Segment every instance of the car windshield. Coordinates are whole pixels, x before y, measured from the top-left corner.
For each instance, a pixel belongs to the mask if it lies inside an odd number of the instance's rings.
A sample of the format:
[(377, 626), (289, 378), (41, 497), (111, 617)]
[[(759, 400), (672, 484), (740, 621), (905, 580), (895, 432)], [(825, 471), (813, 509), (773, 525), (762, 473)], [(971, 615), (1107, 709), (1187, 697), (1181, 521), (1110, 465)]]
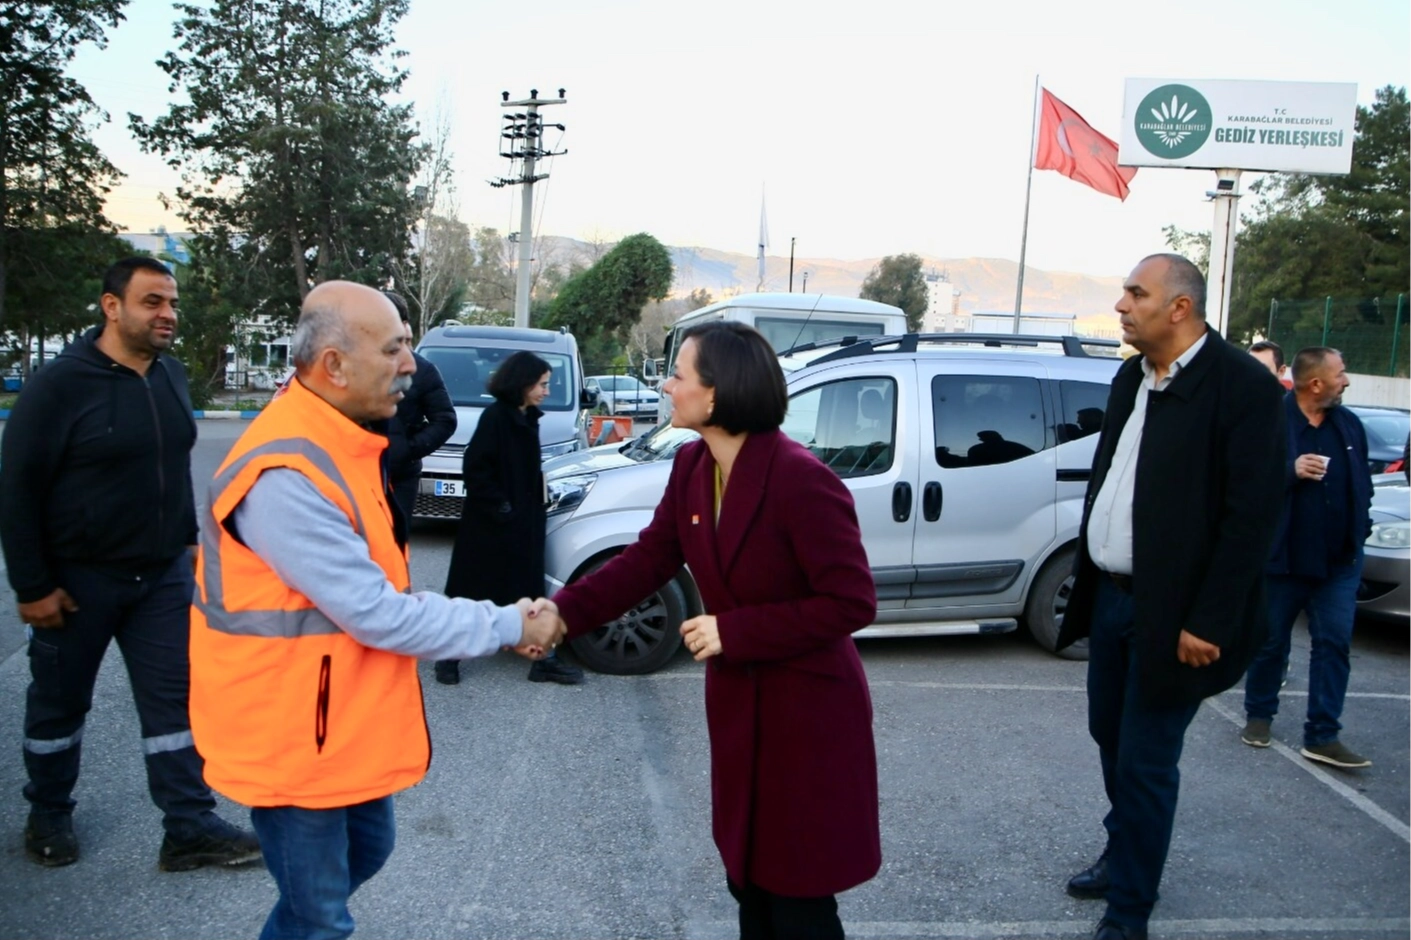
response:
[(649, 433), (630, 442), (622, 451), (623, 455), (638, 462), (651, 462), (672, 458), (680, 447), (700, 437), (696, 431), (675, 427), (669, 424), (660, 424)]
[[(445, 346), (431, 346), (418, 349), (418, 353), (433, 363), (437, 368), (455, 405), (484, 408), (495, 400), (486, 389), (488, 381), (503, 360), (518, 349), (503, 347)], [(572, 387), (569, 357), (563, 354), (535, 351), (537, 355), (549, 364), (551, 371), (549, 394), (539, 407), (546, 411), (567, 411), (577, 407), (576, 392)]]

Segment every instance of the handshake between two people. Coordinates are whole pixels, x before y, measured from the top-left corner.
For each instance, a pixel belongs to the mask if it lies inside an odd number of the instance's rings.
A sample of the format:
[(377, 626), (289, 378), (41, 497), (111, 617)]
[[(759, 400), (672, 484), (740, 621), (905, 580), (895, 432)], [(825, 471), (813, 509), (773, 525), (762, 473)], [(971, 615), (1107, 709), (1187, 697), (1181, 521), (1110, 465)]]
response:
[[(521, 598), (515, 605), (521, 614), (522, 634), (520, 643), (512, 648), (516, 653), (533, 660), (543, 659), (565, 638), (567, 628), (559, 614), (558, 606), (549, 598)], [(723, 653), (716, 616), (702, 615), (686, 620), (680, 628), (684, 644), (698, 662)]]
[(511, 648), (518, 654), (532, 660), (544, 659), (565, 637), (566, 627), (559, 615), (557, 606), (550, 599), (541, 597), (537, 599), (521, 598), (515, 605), (521, 616), (522, 634), (520, 644)]

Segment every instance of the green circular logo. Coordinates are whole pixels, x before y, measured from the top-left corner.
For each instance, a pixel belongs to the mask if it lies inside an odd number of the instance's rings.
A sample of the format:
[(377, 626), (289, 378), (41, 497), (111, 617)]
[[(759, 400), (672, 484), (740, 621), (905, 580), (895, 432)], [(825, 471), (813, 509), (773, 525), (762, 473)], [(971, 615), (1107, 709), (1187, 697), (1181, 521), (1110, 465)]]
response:
[(1207, 101), (1198, 91), (1186, 85), (1170, 84), (1155, 88), (1142, 99), (1135, 117), (1135, 129), (1138, 140), (1146, 150), (1157, 157), (1175, 159), (1186, 157), (1196, 152), (1208, 139), (1212, 125), (1212, 113)]

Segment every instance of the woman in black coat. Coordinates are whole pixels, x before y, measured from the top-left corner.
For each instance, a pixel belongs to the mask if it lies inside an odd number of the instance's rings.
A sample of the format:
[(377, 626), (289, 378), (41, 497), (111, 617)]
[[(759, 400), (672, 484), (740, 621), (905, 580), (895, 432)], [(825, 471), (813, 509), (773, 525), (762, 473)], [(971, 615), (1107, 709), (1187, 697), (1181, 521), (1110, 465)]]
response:
[[(484, 411), (463, 456), (464, 499), (444, 593), (449, 596), (511, 604), (520, 599), (544, 595), (544, 554), (546, 519), (538, 426), (542, 412), (537, 408), (548, 393), (551, 368), (545, 360), (527, 351), (518, 351), (503, 361), (486, 385), (495, 402)], [(582, 671), (551, 654), (531, 666), (529, 680), (577, 684), (583, 680)], [(445, 685), (459, 682), (458, 660), (437, 661), (435, 679)]]

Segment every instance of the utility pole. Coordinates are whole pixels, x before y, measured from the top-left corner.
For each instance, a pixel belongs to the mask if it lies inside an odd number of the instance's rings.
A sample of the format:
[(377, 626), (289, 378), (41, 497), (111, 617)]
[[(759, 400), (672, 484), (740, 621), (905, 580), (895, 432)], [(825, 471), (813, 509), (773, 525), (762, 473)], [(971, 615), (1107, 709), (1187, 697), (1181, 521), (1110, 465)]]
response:
[[(502, 149), (500, 155), (510, 160), (512, 167), (519, 161), (520, 171), (517, 177), (504, 177), (488, 182), (496, 188), (512, 185), (522, 185), (521, 222), (518, 237), (518, 258), (514, 326), (527, 329), (529, 322), (532, 262), (533, 208), (533, 184), (548, 177), (547, 173), (535, 174), (536, 162), (542, 158), (565, 154), (567, 150), (551, 151), (543, 149), (542, 137), (545, 125), (537, 110), (542, 106), (567, 103), (565, 89), (559, 88), (557, 98), (539, 99), (537, 89), (531, 89), (528, 99), (509, 101), (509, 91), (502, 92), (502, 107), (509, 111), (504, 115), (501, 138), (508, 141), (508, 152)], [(546, 125), (564, 131), (564, 124)]]
[(794, 267), (794, 260), (795, 238), (791, 236), (790, 243), (789, 285), (789, 292), (792, 294)]

